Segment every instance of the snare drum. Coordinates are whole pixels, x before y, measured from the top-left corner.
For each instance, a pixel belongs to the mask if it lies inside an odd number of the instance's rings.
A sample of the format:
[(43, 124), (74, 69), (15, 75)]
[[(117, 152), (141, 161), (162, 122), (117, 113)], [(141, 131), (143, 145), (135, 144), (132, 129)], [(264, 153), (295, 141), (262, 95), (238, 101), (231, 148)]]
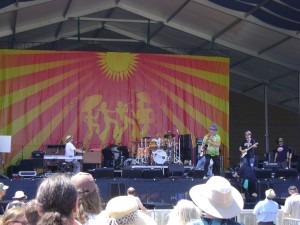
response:
[(160, 149), (152, 153), (153, 158), (155, 163), (159, 164), (163, 164), (165, 163), (167, 159), (167, 155), (165, 151)]

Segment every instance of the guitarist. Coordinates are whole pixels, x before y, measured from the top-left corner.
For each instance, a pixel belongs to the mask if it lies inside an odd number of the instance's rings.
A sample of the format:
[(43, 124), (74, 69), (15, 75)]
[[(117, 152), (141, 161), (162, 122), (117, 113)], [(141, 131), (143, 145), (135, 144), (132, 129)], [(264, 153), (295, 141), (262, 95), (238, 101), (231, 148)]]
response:
[[(246, 155), (243, 157), (241, 157), (241, 164), (242, 163), (250, 165), (252, 168), (253, 170), (254, 165), (254, 161), (255, 157), (254, 152), (255, 154), (256, 143), (254, 139), (253, 140), (251, 131), (246, 131), (245, 134), (245, 138), (242, 142), (239, 148), (239, 150), (241, 154), (241, 156), (244, 154)], [(249, 149), (250, 148), (252, 149)]]
[(221, 142), (221, 138), (220, 137), (217, 133), (217, 129), (218, 130), (216, 125), (212, 125), (209, 129), (209, 133), (204, 136), (201, 149), (202, 150), (204, 151), (206, 144), (207, 146), (205, 152), (204, 174), (203, 180), (204, 179), (208, 179), (208, 168), (210, 164), (210, 161), (212, 158), (213, 162), (213, 174), (216, 175), (220, 175), (220, 159), (219, 154)]

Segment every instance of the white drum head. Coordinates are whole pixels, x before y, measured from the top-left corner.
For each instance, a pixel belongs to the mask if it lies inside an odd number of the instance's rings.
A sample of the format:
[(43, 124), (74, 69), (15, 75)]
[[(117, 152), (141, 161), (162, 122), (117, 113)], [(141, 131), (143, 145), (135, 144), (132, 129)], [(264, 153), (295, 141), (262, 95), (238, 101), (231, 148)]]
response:
[(157, 151), (153, 152), (153, 158), (155, 163), (159, 164), (163, 164), (165, 163), (167, 159), (167, 155), (165, 151), (163, 150), (155, 150)]

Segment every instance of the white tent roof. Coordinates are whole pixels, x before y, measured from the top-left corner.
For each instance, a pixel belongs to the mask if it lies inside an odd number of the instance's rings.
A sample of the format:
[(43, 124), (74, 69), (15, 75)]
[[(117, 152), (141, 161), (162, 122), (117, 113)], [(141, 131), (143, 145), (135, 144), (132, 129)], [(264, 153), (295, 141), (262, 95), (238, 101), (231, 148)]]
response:
[(264, 85), (268, 85), (268, 102), (292, 111), (298, 112), (299, 95), (300, 47), (300, 1), (290, 0), (165, 0), (11, 0), (0, 1), (0, 48), (18, 49), (76, 50), (99, 51), (119, 51), (147, 53), (164, 53), (198, 55), (219, 55), (231, 57), (230, 80), (230, 90), (239, 93), (264, 101)]

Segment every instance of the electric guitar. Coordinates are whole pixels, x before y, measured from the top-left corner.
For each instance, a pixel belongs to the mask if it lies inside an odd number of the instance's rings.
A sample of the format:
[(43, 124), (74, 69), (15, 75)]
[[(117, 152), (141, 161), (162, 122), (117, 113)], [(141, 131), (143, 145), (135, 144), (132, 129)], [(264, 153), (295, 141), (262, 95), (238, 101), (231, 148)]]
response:
[(241, 154), (241, 158), (245, 158), (243, 157), (248, 153), (246, 152), (254, 147), (257, 147), (258, 143), (258, 142), (254, 144), (253, 145), (246, 149), (243, 150), (246, 151)]

